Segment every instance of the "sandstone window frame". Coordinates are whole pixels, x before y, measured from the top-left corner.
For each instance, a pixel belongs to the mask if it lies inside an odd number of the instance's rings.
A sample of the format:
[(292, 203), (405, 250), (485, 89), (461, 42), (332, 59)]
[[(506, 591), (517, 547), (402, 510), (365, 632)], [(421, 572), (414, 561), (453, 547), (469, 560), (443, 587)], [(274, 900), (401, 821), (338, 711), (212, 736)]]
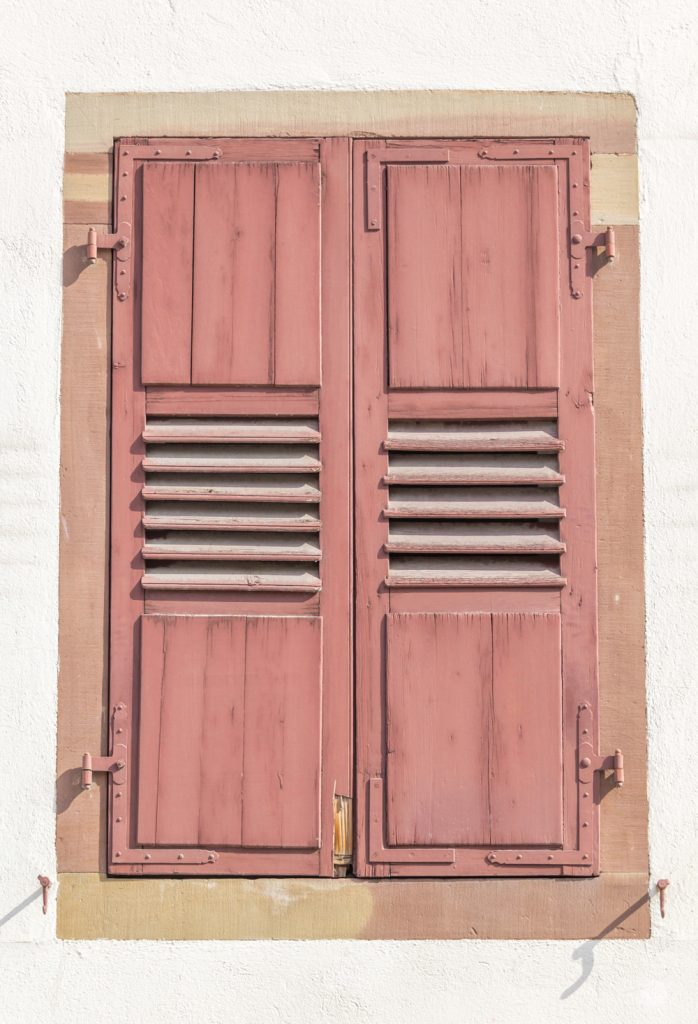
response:
[[(66, 99), (66, 152), (64, 190), (66, 243), (62, 371), (60, 645), (58, 783), (59, 936), (65, 938), (556, 938), (645, 937), (649, 934), (644, 677), (644, 613), (642, 553), (642, 445), (639, 356), (636, 113), (632, 96), (617, 94), (426, 92), (259, 92), (163, 94), (69, 94)], [(385, 884), (348, 879), (108, 879), (104, 872), (106, 813), (103, 781), (90, 793), (80, 792), (78, 766), (83, 749), (103, 750), (106, 739), (107, 532), (110, 294), (108, 260), (89, 268), (83, 261), (87, 226), (111, 230), (111, 154), (115, 137), (184, 136), (524, 137), (588, 135), (592, 154), (591, 202), (593, 226), (615, 225), (620, 259), (596, 278), (594, 295), (597, 434), (600, 676), (602, 743), (623, 746), (628, 781), (624, 792), (607, 793), (602, 809), (602, 875), (589, 879), (540, 879), (390, 880)]]

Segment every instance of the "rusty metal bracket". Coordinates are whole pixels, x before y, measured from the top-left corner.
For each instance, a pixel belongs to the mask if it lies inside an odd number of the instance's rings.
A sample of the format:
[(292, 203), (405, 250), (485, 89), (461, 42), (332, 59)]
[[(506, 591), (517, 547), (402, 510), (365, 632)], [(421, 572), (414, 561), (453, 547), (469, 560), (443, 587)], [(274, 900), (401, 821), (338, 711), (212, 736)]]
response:
[(111, 779), (110, 797), (112, 813), (111, 817), (110, 846), (114, 863), (135, 865), (164, 864), (184, 867), (194, 864), (212, 863), (218, 860), (218, 854), (212, 850), (191, 848), (131, 847), (129, 823), (128, 777), (128, 749), (125, 741), (128, 712), (126, 705), (120, 701), (113, 709), (110, 725), (110, 740), (111, 754), (104, 756), (94, 756), (87, 751), (82, 758), (82, 787), (87, 790), (92, 786), (94, 772), (106, 772)]
[(123, 734), (123, 723), (116, 721), (117, 717), (121, 719), (125, 716), (126, 708), (124, 704), (119, 704), (114, 709), (112, 720), (112, 754), (105, 756), (94, 756), (88, 752), (83, 753), (81, 769), (81, 785), (83, 789), (90, 789), (93, 783), (93, 773), (98, 772), (110, 773), (115, 785), (122, 786), (126, 784), (127, 776), (127, 748), (124, 742), (117, 740), (115, 736)]
[(109, 249), (114, 251), (114, 286), (118, 301), (123, 302), (129, 298), (132, 283), (131, 258), (132, 226), (129, 220), (122, 219), (121, 211), (133, 206), (134, 161), (203, 161), (220, 159), (222, 152), (218, 147), (199, 145), (154, 145), (132, 144), (118, 150), (118, 169), (115, 188), (116, 222), (116, 231), (112, 233), (100, 233), (93, 227), (89, 227), (86, 246), (87, 261), (91, 266), (96, 263), (99, 249)]
[(91, 265), (95, 265), (99, 249), (110, 249), (114, 251), (115, 257), (115, 271), (117, 294), (118, 301), (125, 301), (129, 296), (131, 284), (131, 271), (130, 267), (131, 253), (131, 226), (129, 222), (123, 221), (116, 232), (110, 234), (100, 233), (93, 227), (89, 227), (86, 246), (87, 256), (87, 262)]
[(605, 756), (596, 754), (592, 738), (592, 713), (590, 705), (586, 703), (579, 706), (578, 713), (578, 778), (581, 785), (586, 786), (592, 784), (594, 772), (602, 772), (611, 771), (615, 772), (615, 783), (619, 789), (624, 786), (624, 759), (621, 749), (616, 749), (614, 754)]
[(586, 250), (593, 247), (597, 252), (604, 250), (606, 262), (611, 263), (615, 261), (617, 253), (614, 227), (609, 226), (600, 232), (586, 231), (582, 222), (578, 220), (572, 219), (570, 225), (570, 268), (572, 295), (575, 299), (581, 298), (586, 272)]

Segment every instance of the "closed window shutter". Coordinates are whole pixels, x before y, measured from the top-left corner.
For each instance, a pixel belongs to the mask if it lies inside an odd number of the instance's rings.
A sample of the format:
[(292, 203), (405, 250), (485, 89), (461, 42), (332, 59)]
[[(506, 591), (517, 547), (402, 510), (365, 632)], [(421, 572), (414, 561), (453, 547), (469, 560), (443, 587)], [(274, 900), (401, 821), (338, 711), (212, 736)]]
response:
[(121, 218), (134, 226), (130, 264), (115, 262), (115, 285), (126, 297), (115, 302), (112, 408), (111, 653), (110, 690), (112, 740), (125, 752), (126, 769), (113, 775), (110, 791), (109, 870), (115, 873), (332, 875), (333, 871), (333, 797), (351, 795), (351, 590), (350, 473), (349, 144), (347, 140), (142, 140), (117, 144), (115, 197)]
[(412, 875), (590, 874), (598, 871), (598, 812), (592, 772), (577, 769), (581, 743), (596, 743), (597, 711), (594, 448), (590, 279), (569, 246), (573, 223), (589, 230), (588, 147), (583, 139), (498, 142), (428, 140), (354, 144), (354, 219), (357, 650), (357, 872), (363, 876)]

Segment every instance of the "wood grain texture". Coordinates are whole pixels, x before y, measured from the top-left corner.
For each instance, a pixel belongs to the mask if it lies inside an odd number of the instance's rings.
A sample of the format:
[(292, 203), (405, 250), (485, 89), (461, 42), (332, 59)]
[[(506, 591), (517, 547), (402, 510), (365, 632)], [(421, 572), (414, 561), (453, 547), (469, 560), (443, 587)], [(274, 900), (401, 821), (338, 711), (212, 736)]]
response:
[(353, 879), (107, 879), (97, 874), (61, 874), (58, 879), (58, 937), (62, 939), (158, 939), (162, 940), (345, 939), (641, 939), (649, 936), (649, 904), (646, 872), (606, 874), (596, 878), (567, 880), (536, 878), (508, 879), (390, 880), (387, 885)]
[(194, 416), (310, 416), (317, 415), (319, 408), (318, 390), (311, 388), (251, 388), (239, 389), (195, 387), (189, 388), (165, 388), (149, 387), (147, 395), (147, 410), (149, 414), (163, 415)]
[(557, 168), (537, 165), (441, 166), (395, 164), (387, 166), (388, 237), (389, 368), (391, 386), (426, 388), (556, 387), (559, 379)]
[(562, 710), (559, 615), (508, 614), (492, 616), (492, 692), (491, 707), (492, 733), (489, 758), (491, 842), (498, 845), (562, 844)]
[(319, 165), (315, 163), (261, 163), (207, 164), (196, 168), (196, 218), (194, 252), (194, 328), (192, 346), (192, 382), (196, 384), (240, 384), (316, 385), (320, 383), (320, 219)]
[(390, 419), (454, 420), (490, 420), (557, 417), (558, 398), (556, 389), (528, 391), (486, 391), (428, 390), (409, 391), (391, 390), (388, 396), (388, 410)]
[(387, 630), (386, 714), (387, 838), (388, 845), (480, 845), (490, 841), (488, 774), (492, 680), (491, 621), (488, 615), (438, 614), (390, 614)]
[(140, 753), (138, 841), (145, 844), (286, 848), (319, 846), (321, 623), (320, 618), (252, 616), (146, 616), (142, 619)]
[(107, 674), (106, 670), (108, 506), (109, 333), (111, 270), (109, 259), (88, 267), (83, 256), (87, 225), (67, 226), (64, 240), (61, 435), (60, 590), (58, 753), (57, 758), (57, 867), (63, 871), (92, 871), (104, 868), (106, 849), (106, 780), (98, 774), (92, 791), (81, 792), (79, 767), (83, 751), (100, 754), (106, 751)]
[(388, 843), (394, 845), (560, 844), (562, 840), (561, 773), (561, 687), (559, 615), (431, 613), (413, 614), (391, 613), (388, 624), (386, 713), (388, 798), (387, 803)]
[(143, 180), (142, 335), (141, 381), (145, 384), (188, 384), (191, 380), (192, 296), (192, 258), (194, 211), (194, 166), (184, 163), (146, 163), (142, 170)]
[(123, 136), (252, 136), (329, 136), (464, 137), (591, 136), (592, 152), (634, 153), (636, 148), (636, 108), (632, 95), (619, 93), (585, 93), (439, 90), (389, 91), (270, 91), (154, 93), (69, 93), (66, 97), (66, 148), (72, 152), (110, 152), (114, 139)]

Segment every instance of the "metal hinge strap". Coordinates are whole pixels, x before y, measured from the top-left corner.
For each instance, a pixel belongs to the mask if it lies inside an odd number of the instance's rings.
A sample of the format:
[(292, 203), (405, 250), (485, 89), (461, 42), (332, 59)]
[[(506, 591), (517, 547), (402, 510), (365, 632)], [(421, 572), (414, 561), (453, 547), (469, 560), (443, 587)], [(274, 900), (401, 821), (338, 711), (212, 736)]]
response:
[(376, 147), (368, 150), (366, 154), (367, 212), (367, 230), (376, 231), (381, 230), (382, 216), (381, 166), (385, 163), (448, 163), (450, 157), (449, 150), (444, 148), (396, 147)]
[[(116, 193), (117, 211), (126, 210), (126, 216), (134, 201), (134, 161), (200, 161), (219, 160), (223, 153), (218, 147), (192, 144), (156, 145), (134, 143), (119, 150), (119, 175)], [(128, 299), (131, 289), (131, 255), (132, 225), (128, 220), (116, 218), (117, 230), (112, 233), (100, 233), (93, 226), (88, 229), (87, 246), (87, 262), (95, 265), (99, 249), (112, 249), (115, 255), (114, 284), (117, 298), (121, 303)]]
[(596, 753), (593, 737), (593, 712), (590, 704), (586, 702), (578, 706), (577, 727), (577, 783), (579, 840), (577, 849), (513, 849), (492, 851), (485, 859), (491, 864), (500, 866), (533, 867), (565, 867), (588, 868), (593, 866), (594, 848), (591, 808), (593, 797), (592, 783), (595, 771), (614, 771), (615, 783), (620, 789), (624, 782), (624, 761), (622, 752), (619, 748), (611, 755), (603, 756)]
[(455, 852), (454, 848), (436, 847), (423, 848), (417, 847), (386, 847), (384, 837), (384, 785), (382, 777), (374, 777), (369, 780), (369, 863), (390, 864), (455, 864)]

